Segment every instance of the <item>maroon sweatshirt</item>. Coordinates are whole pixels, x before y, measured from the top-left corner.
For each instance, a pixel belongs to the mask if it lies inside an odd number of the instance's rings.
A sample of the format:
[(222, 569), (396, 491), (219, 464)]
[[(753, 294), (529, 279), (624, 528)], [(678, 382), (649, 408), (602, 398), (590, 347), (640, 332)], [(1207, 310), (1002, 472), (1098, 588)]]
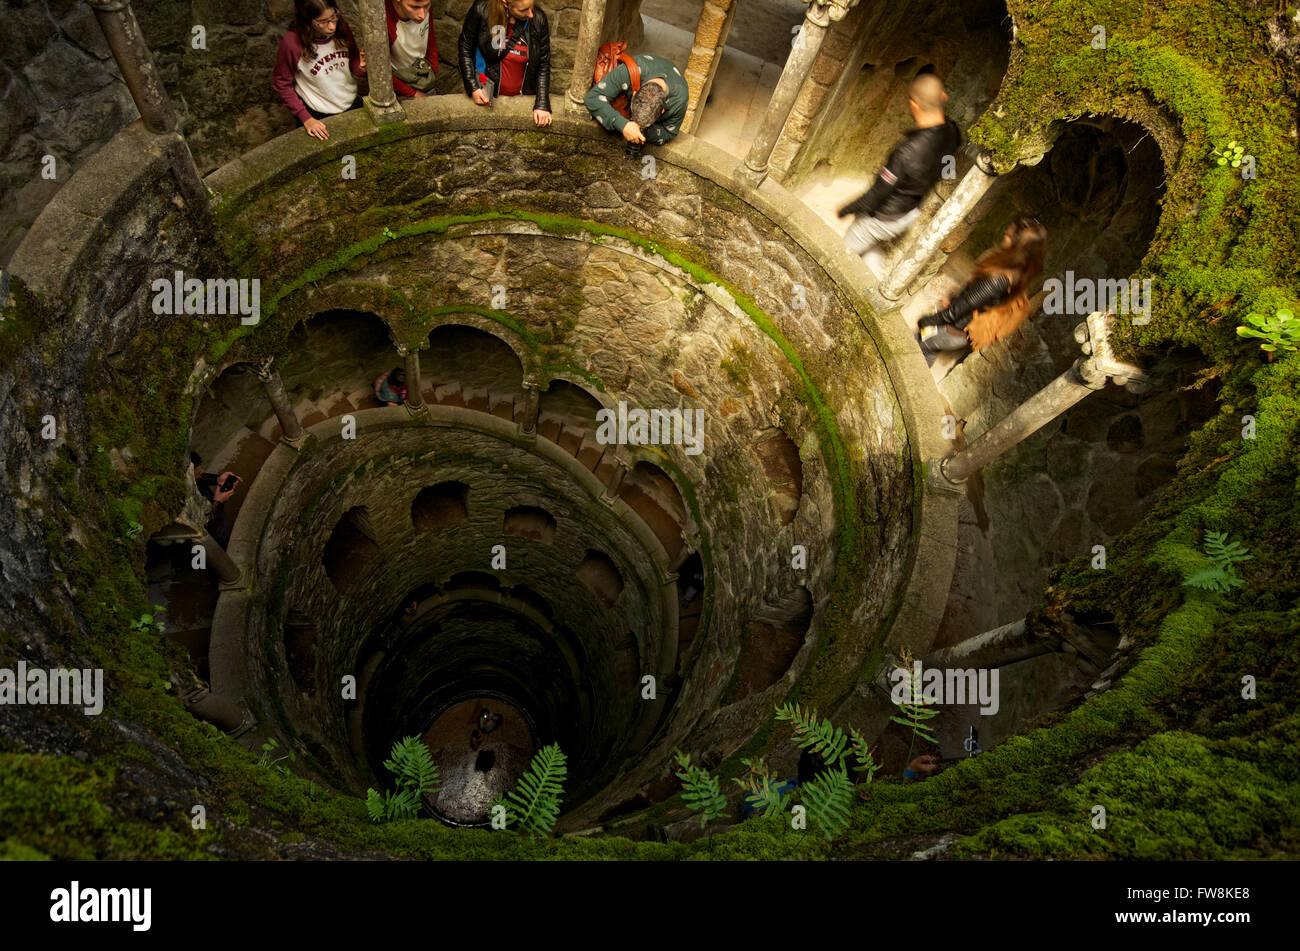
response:
[[(288, 109), (303, 123), (312, 116), (295, 86), (298, 77), (303, 48), (300, 39), (294, 31), (289, 30), (280, 42), (272, 85)], [(344, 28), (335, 33), (346, 41), (346, 51), (334, 48), (334, 38), (316, 44), (317, 56), (306, 64), (309, 70), (315, 65), (327, 66), (335, 59), (346, 53), (349, 68), (353, 76), (359, 78), (365, 74), (359, 67), (359, 49), (350, 30)], [(316, 109), (320, 113), (326, 110)]]

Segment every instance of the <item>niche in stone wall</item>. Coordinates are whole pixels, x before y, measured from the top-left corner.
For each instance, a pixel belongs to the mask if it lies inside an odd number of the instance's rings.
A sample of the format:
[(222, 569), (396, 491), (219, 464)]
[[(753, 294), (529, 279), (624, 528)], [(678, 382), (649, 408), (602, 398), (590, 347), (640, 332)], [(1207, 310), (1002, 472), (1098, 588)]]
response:
[(290, 610), (285, 618), (284, 627), (284, 646), (287, 664), (294, 681), (300, 691), (310, 697), (316, 695), (315, 672), (317, 629), (308, 614), (297, 610)]
[(532, 506), (518, 506), (504, 512), (502, 534), (508, 536), (516, 536), (531, 539), (548, 545), (553, 543), (557, 525), (555, 519), (544, 509)]
[(411, 507), (411, 517), (415, 532), (421, 534), (432, 531), (440, 531), (469, 517), (467, 505), (469, 486), (457, 481), (448, 481), (421, 489), (413, 501)]
[(747, 625), (735, 682), (726, 702), (734, 702), (776, 684), (788, 670), (802, 647), (813, 618), (813, 603), (810, 592), (801, 585), (783, 594), (772, 596), (757, 610)]
[(775, 517), (781, 525), (789, 525), (796, 516), (802, 495), (803, 477), (798, 447), (790, 437), (780, 429), (766, 431), (752, 446), (768, 479), (768, 501)]
[(684, 545), (682, 528), (686, 520), (686, 509), (680, 493), (671, 478), (659, 467), (645, 461), (637, 463), (624, 480), (618, 495), (652, 530), (663, 546), (670, 560), (675, 559)]
[(622, 576), (611, 559), (600, 551), (588, 550), (584, 559), (575, 571), (576, 577), (593, 592), (606, 607), (613, 607), (624, 587)]
[(338, 591), (342, 593), (363, 576), (368, 565), (380, 552), (366, 507), (358, 506), (346, 511), (336, 524), (322, 552), (322, 563), (328, 577)]

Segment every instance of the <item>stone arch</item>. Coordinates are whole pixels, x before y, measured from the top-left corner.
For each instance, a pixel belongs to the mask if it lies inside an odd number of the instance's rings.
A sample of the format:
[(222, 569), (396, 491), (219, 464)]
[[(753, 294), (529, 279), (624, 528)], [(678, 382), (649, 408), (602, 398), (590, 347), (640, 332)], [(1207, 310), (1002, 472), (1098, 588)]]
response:
[(621, 594), (624, 587), (622, 575), (612, 560), (602, 552), (590, 549), (575, 571), (576, 578), (587, 586), (598, 599), (608, 608), (612, 608)]
[(424, 389), (429, 402), (465, 406), (513, 420), (523, 413), (525, 368), (517, 351), (498, 334), (454, 319), (431, 330), (420, 356), (421, 374)]
[(675, 559), (685, 544), (684, 533), (688, 515), (682, 495), (675, 482), (663, 469), (647, 461), (639, 461), (629, 472), (619, 489), (619, 496), (650, 528), (659, 540), (671, 561)]
[(356, 506), (346, 511), (336, 523), (322, 551), (321, 561), (327, 576), (341, 595), (364, 575), (366, 566), (381, 552), (365, 506)]
[(459, 481), (447, 481), (421, 489), (411, 503), (411, 518), (415, 532), (421, 534), (432, 531), (440, 531), (462, 521), (468, 517), (468, 506), (469, 486)]
[(536, 506), (516, 506), (506, 511), (503, 516), (502, 534), (508, 536), (517, 536), (531, 539), (548, 545), (553, 542), (557, 526), (555, 518), (544, 509)]
[(782, 429), (774, 429), (761, 434), (752, 447), (768, 480), (768, 502), (774, 516), (782, 526), (794, 522), (802, 496), (803, 486), (803, 473), (798, 446)]

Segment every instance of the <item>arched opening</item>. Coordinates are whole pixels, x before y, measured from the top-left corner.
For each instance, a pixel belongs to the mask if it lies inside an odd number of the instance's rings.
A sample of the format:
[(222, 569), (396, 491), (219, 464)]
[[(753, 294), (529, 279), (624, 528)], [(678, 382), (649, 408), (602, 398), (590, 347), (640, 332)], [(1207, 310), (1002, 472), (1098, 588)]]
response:
[(411, 518), (416, 534), (443, 530), (468, 518), (468, 502), (469, 486), (459, 481), (448, 481), (421, 489), (413, 501), (411, 507)]
[(797, 445), (783, 431), (776, 429), (763, 434), (752, 446), (768, 479), (768, 502), (774, 516), (781, 525), (787, 525), (793, 522), (798, 510), (803, 489), (803, 473)]
[[(286, 354), (275, 364), (300, 423), (306, 426), (347, 413), (380, 405), (374, 394), (374, 382), (381, 374), (402, 365), (402, 359), (394, 350), (387, 324), (375, 313), (350, 310), (327, 310), (297, 325), (289, 334)], [(278, 427), (272, 414), (270, 422), (275, 428), (268, 432), (268, 438), (278, 438)]]
[(337, 522), (324, 548), (321, 559), (327, 576), (341, 594), (365, 575), (366, 567), (378, 554), (380, 549), (374, 537), (365, 507), (359, 506), (348, 510)]
[(449, 323), (433, 330), (428, 337), (427, 347), (420, 355), (422, 381), (426, 400), (432, 403), (466, 407), (513, 420), (522, 417), (523, 367), (514, 350), (497, 336), (470, 326)]
[(603, 408), (598, 400), (579, 386), (558, 379), (552, 381), (546, 390), (540, 395), (537, 429), (539, 435), (550, 440), (575, 457), (583, 457), (595, 452), (598, 461), (605, 449), (595, 439), (597, 413)]
[(612, 608), (622, 592), (624, 585), (622, 576), (615, 564), (607, 555), (595, 550), (588, 550), (583, 560), (575, 571), (575, 576), (595, 594), (598, 599), (607, 607)]
[(671, 478), (659, 467), (645, 461), (637, 463), (622, 483), (619, 495), (648, 525), (662, 544), (670, 560), (675, 559), (685, 544), (682, 530), (686, 520), (686, 509), (680, 493)]
[(556, 521), (546, 510), (534, 506), (518, 506), (504, 512), (502, 534), (508, 536), (516, 536), (530, 539), (548, 545), (553, 543), (556, 530)]

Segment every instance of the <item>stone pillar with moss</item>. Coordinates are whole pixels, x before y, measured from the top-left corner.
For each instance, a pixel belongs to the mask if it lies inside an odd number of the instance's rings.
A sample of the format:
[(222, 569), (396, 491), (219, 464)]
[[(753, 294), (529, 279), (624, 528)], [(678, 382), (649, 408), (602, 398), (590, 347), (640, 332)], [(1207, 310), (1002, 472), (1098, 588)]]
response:
[(292, 408), (284, 384), (277, 371), (273, 369), (271, 359), (254, 366), (254, 373), (264, 386), (282, 432), (281, 440), (296, 449), (302, 446), (305, 436), (303, 429)]
[(918, 229), (905, 247), (892, 271), (880, 287), (880, 294), (891, 300), (897, 300), (906, 290), (908, 286), (923, 270), (937, 252), (945, 239), (967, 218), (995, 181), (997, 175), (988, 153), (981, 151), (975, 162), (963, 177), (952, 194), (933, 217)]
[(721, 60), (722, 52), (739, 0), (705, 0), (699, 18), (691, 52), (684, 73), (689, 88), (689, 96), (686, 114), (682, 126), (682, 131), (693, 134), (697, 129), (704, 104), (708, 97), (717, 68)]
[(801, 29), (786, 63), (740, 173), (743, 179), (756, 188), (768, 175), (768, 161), (801, 90), (816, 60), (830, 22), (842, 20), (856, 4), (858, 0), (809, 0), (808, 8)]
[(363, 100), (367, 111), (377, 126), (405, 120), (405, 114), (397, 98), (393, 85), (391, 63), (384, 0), (360, 0), (359, 4), (366, 59), (366, 73), (369, 83), (369, 93)]
[(605, 16), (606, 0), (583, 0), (572, 77), (568, 92), (568, 101), (571, 106), (586, 112), (585, 95), (590, 87), (599, 49)]
[(937, 468), (942, 479), (953, 485), (959, 484), (1093, 392), (1102, 389), (1111, 380), (1135, 393), (1148, 389), (1149, 379), (1138, 367), (1115, 359), (1109, 338), (1115, 315), (1094, 313), (1075, 329), (1076, 340), (1082, 344), (1086, 356), (1077, 360), (1074, 365), (1013, 411), (999, 423), (979, 436), (965, 449), (942, 461)]

